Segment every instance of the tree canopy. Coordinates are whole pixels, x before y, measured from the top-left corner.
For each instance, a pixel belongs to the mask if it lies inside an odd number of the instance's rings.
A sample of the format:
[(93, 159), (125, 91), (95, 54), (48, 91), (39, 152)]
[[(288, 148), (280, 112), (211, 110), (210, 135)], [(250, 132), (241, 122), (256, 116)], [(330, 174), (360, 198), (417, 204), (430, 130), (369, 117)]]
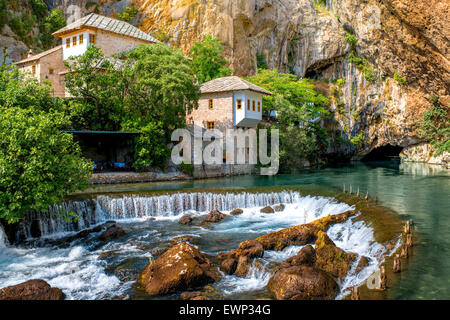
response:
[(195, 42), (191, 49), (192, 67), (200, 83), (203, 83), (221, 77), (229, 76), (234, 72), (226, 65), (229, 65), (229, 61), (224, 58), (224, 48), (222, 42), (216, 38), (212, 37), (211, 35), (207, 35), (201, 42)]
[(32, 210), (44, 210), (49, 206), (59, 202), (69, 193), (81, 189), (86, 186), (91, 173), (89, 161), (83, 158), (79, 147), (70, 134), (63, 133), (60, 129), (68, 126), (68, 119), (60, 110), (62, 105), (59, 100), (52, 99), (50, 86), (39, 84), (33, 77), (22, 74), (10, 65), (3, 63), (0, 67), (0, 217), (10, 222), (17, 222), (25, 212)]
[(326, 144), (326, 135), (325, 130), (314, 121), (329, 114), (325, 107), (329, 100), (314, 90), (314, 84), (308, 79), (299, 79), (294, 75), (280, 73), (276, 70), (259, 69), (257, 75), (247, 78), (247, 80), (272, 92), (273, 96), (264, 96), (263, 110), (267, 113), (273, 110), (277, 111), (277, 120), (271, 125), (280, 130), (280, 170), (285, 171), (303, 167), (303, 161), (316, 158), (317, 155)]

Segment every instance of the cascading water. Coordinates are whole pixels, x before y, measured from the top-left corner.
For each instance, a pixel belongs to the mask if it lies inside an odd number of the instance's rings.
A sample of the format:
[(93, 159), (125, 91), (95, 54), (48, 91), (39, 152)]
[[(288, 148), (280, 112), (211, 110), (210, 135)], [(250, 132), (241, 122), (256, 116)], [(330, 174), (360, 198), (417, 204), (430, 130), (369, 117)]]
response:
[[(187, 211), (208, 212), (214, 209), (225, 211), (242, 208), (260, 207), (282, 203), (293, 203), (298, 201), (301, 197), (298, 192), (288, 191), (268, 193), (242, 193), (238, 194), (230, 193), (221, 194), (211, 193), (179, 193), (167, 195), (148, 196), (130, 195), (132, 196), (113, 197), (101, 195), (91, 199), (65, 202), (59, 205), (53, 205), (45, 212), (36, 212), (28, 213), (19, 227), (16, 239), (28, 239), (38, 237), (46, 237), (78, 231), (109, 220), (121, 220), (138, 219), (154, 217), (161, 218), (175, 218)], [(74, 212), (80, 217), (75, 222), (67, 221), (63, 216), (69, 212)]]
[[(119, 296), (128, 297), (133, 294), (133, 281), (121, 282), (116, 274), (106, 269), (117, 270), (124, 262), (127, 266), (130, 260), (139, 262), (138, 273), (148, 262), (150, 249), (169, 243), (172, 238), (182, 235), (193, 236), (200, 250), (211, 255), (234, 248), (242, 241), (295, 225), (307, 223), (332, 214), (336, 214), (352, 209), (349, 205), (324, 197), (301, 196), (299, 192), (285, 191), (269, 193), (227, 193), (223, 194), (207, 193), (181, 193), (154, 196), (130, 195), (115, 197), (100, 195), (91, 199), (67, 202), (53, 206), (44, 213), (30, 213), (20, 227), (21, 237), (31, 237), (37, 224), (43, 237), (58, 238), (61, 233), (73, 232), (113, 219), (129, 229), (126, 238), (98, 244), (90, 238), (83, 238), (61, 248), (49, 246), (28, 249), (9, 246), (0, 251), (0, 287), (16, 284), (33, 278), (41, 278), (62, 289), (69, 299), (109, 299)], [(369, 257), (371, 263), (361, 273), (349, 275), (340, 286), (344, 289), (367, 278), (380, 263), (379, 257), (384, 253), (385, 248), (373, 240), (372, 230), (361, 223), (350, 220), (346, 223), (333, 226), (329, 231), (330, 238), (341, 248)], [(243, 278), (225, 275), (222, 280), (214, 285), (219, 293), (227, 298), (251, 297), (256, 292), (263, 293), (270, 276), (272, 267), (298, 252), (302, 248), (295, 245), (280, 252), (266, 251), (258, 266), (254, 265), (247, 276)], [(187, 230), (177, 223), (177, 218), (186, 212), (201, 216), (215, 208), (226, 213), (240, 207), (244, 212), (237, 216), (231, 216), (223, 221), (208, 228), (192, 226)], [(284, 203), (286, 209), (273, 215), (260, 212), (261, 207)], [(76, 212), (81, 218), (76, 222), (68, 222), (57, 214), (71, 211)], [(117, 251), (108, 262), (97, 257), (104, 251)], [(4, 232), (0, 227), (0, 249), (6, 242)], [(149, 221), (149, 217), (155, 217), (155, 221)]]
[(0, 250), (6, 247), (8, 241), (2, 225), (0, 225)]

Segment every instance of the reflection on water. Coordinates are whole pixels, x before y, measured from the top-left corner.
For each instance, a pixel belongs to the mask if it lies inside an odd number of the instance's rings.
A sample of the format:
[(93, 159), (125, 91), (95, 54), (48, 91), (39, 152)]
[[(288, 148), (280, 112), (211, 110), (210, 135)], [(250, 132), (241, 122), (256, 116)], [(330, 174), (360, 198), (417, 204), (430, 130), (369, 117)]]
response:
[(413, 219), (421, 236), (415, 252), (415, 256), (409, 263), (407, 272), (403, 273), (398, 284), (391, 294), (391, 298), (400, 299), (450, 299), (450, 172), (438, 166), (415, 163), (402, 163), (394, 161), (388, 162), (362, 163), (355, 163), (340, 167), (305, 171), (294, 175), (279, 175), (274, 177), (252, 176), (233, 177), (220, 179), (202, 180), (171, 183), (146, 184), (103, 187), (96, 190), (104, 192), (151, 190), (166, 190), (221, 187), (225, 185), (242, 188), (260, 186), (323, 185), (342, 189), (344, 184), (353, 186), (353, 190), (359, 188), (362, 193), (368, 191), (371, 196), (376, 196), (381, 203), (407, 218)]

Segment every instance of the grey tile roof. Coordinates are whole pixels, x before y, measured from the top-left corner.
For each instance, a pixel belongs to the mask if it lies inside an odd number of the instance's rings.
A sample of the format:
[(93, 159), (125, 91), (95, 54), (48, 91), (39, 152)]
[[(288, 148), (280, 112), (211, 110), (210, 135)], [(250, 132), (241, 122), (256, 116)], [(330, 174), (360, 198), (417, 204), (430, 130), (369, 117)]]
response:
[(213, 93), (233, 91), (249, 90), (268, 95), (272, 95), (271, 92), (251, 83), (236, 76), (232, 76), (230, 77), (225, 77), (212, 80), (201, 85), (201, 93)]
[(53, 48), (38, 54), (24, 59), (15, 63), (16, 65), (21, 64), (22, 64), (38, 60), (43, 57), (47, 55), (62, 49), (62, 46), (60, 45), (58, 46)]
[(92, 13), (70, 24), (63, 28), (56, 31), (51, 35), (57, 36), (73, 30), (81, 29), (84, 27), (88, 27), (95, 28), (114, 33), (135, 38), (154, 43), (159, 42), (155, 38), (126, 22)]

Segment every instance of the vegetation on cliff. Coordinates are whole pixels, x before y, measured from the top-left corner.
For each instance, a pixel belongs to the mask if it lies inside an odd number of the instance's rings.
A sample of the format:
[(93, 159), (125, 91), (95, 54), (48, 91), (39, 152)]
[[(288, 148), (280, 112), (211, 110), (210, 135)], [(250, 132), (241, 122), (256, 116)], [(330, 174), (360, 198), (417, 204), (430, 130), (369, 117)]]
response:
[(203, 83), (214, 79), (231, 75), (234, 72), (226, 66), (230, 63), (224, 58), (224, 50), (222, 42), (208, 34), (201, 42), (195, 42), (191, 49), (192, 67), (200, 83)]

